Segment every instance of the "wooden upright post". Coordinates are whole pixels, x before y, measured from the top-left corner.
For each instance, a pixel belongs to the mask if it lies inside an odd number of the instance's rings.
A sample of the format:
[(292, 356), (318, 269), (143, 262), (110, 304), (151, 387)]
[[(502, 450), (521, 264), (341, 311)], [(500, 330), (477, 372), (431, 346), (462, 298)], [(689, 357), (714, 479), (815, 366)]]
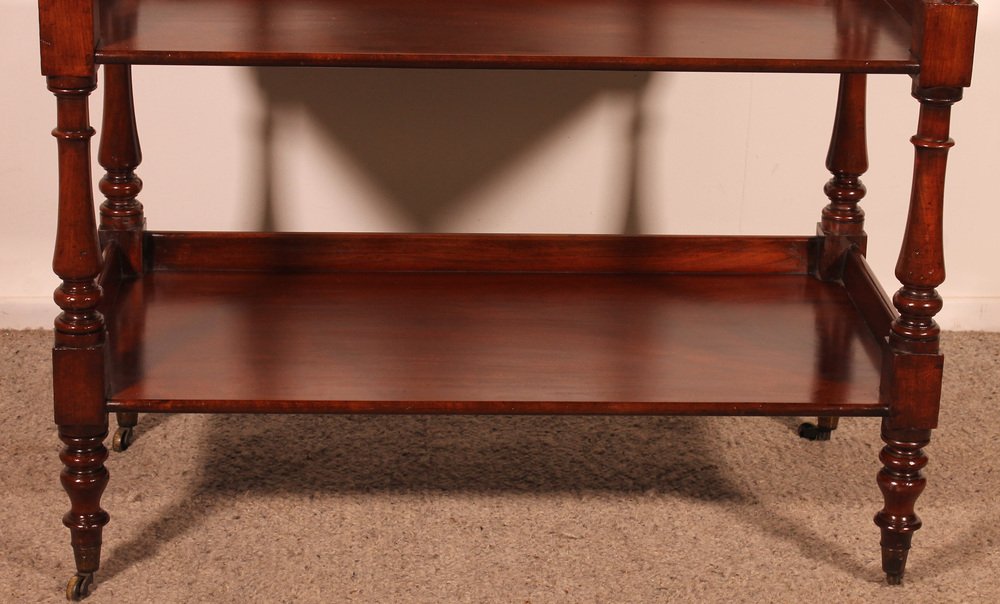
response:
[(921, 72), (913, 78), (913, 96), (921, 103), (916, 135), (911, 140), (915, 148), (913, 179), (907, 222), (895, 273), (902, 285), (892, 299), (899, 314), (890, 327), (881, 394), (891, 411), (882, 423), (882, 438), (886, 444), (880, 455), (883, 466), (876, 479), (884, 498), (884, 506), (874, 518), (881, 531), (883, 569), (890, 584), (901, 583), (913, 533), (922, 526), (913, 506), (927, 483), (921, 471), (928, 461), (923, 449), (929, 443), (932, 429), (937, 427), (941, 387), (943, 358), (939, 351), (939, 328), (934, 318), (944, 304), (936, 289), (944, 280), (943, 227), (944, 183), (948, 151), (954, 144), (949, 135), (951, 105), (962, 98), (963, 87), (970, 85), (977, 7), (971, 0), (918, 0), (910, 16), (914, 31), (912, 51), (921, 58)]
[[(104, 114), (98, 159), (107, 172), (98, 185), (106, 198), (100, 208), (101, 223), (100, 230), (102, 244), (116, 246), (114, 252), (121, 258), (123, 271), (132, 276), (143, 273), (143, 233), (145, 224), (142, 204), (136, 199), (142, 188), (142, 181), (136, 176), (135, 171), (142, 159), (136, 124), (132, 91), (131, 66), (126, 64), (104, 65)], [(125, 451), (132, 441), (139, 414), (132, 412), (116, 413), (118, 426), (111, 444), (116, 451)]]
[(89, 0), (39, 0), (42, 71), (57, 101), (57, 127), (52, 131), (57, 140), (59, 165), (58, 222), (53, 267), (61, 282), (53, 298), (62, 311), (56, 319), (53, 358), (54, 388), (54, 414), (60, 437), (65, 446), (60, 456), (64, 466), (60, 480), (70, 499), (70, 508), (62, 521), (70, 529), (77, 570), (66, 588), (69, 599), (85, 597), (100, 563), (102, 529), (110, 517), (100, 506), (100, 500), (109, 478), (104, 463), (108, 453), (103, 444), (108, 425), (105, 384), (105, 322), (98, 309), (102, 293), (97, 281), (103, 267), (92, 193), (90, 141), (94, 134), (89, 118), (89, 94), (97, 87), (94, 61), (94, 3)]

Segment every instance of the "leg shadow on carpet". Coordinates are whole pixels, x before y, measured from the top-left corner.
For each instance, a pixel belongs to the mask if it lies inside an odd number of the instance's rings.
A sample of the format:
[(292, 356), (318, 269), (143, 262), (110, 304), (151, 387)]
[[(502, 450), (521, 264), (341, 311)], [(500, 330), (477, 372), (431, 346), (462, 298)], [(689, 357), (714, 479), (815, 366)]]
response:
[[(724, 453), (705, 432), (712, 425), (701, 418), (667, 417), (476, 417), (273, 415), (257, 416), (220, 415), (199, 418), (211, 423), (210, 438), (197, 443), (200, 480), (156, 521), (134, 533), (139, 536), (108, 551), (101, 575), (107, 580), (135, 561), (152, 557), (161, 544), (196, 529), (234, 494), (322, 496), (355, 493), (469, 492), (486, 494), (573, 493), (603, 492), (636, 493), (731, 504), (745, 500), (746, 494), (728, 480)], [(164, 421), (146, 413), (139, 424), (142, 431), (135, 447), (156, 445), (143, 437)], [(115, 466), (132, 463), (132, 449), (115, 459)]]

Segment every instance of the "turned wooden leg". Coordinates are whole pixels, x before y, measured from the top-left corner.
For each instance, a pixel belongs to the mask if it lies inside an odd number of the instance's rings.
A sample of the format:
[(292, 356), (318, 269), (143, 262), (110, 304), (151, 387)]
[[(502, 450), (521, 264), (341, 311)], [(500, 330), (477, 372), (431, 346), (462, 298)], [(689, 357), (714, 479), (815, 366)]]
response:
[(886, 444), (879, 456), (884, 466), (878, 475), (878, 485), (884, 496), (884, 507), (874, 518), (882, 533), (883, 568), (890, 584), (898, 584), (902, 581), (913, 532), (922, 525), (914, 510), (914, 503), (926, 485), (921, 470), (928, 460), (921, 449), (929, 443), (931, 430), (937, 426), (941, 394), (943, 358), (939, 351), (939, 327), (934, 318), (944, 304), (936, 289), (945, 279), (943, 247), (943, 194), (948, 151), (954, 144), (949, 135), (951, 105), (961, 98), (962, 88), (941, 88), (925, 89), (915, 86), (912, 94), (921, 102), (917, 133), (910, 139), (915, 148), (913, 184), (904, 237), (895, 273), (902, 285), (892, 298), (899, 315), (891, 324), (883, 370), (882, 397), (889, 407), (889, 416), (883, 420), (882, 437)]
[(57, 126), (54, 130), (59, 152), (59, 216), (53, 265), (54, 271), (62, 280), (53, 297), (62, 311), (55, 321), (53, 357), (53, 384), (54, 418), (65, 446), (60, 457), (65, 467), (61, 474), (61, 482), (69, 497), (71, 506), (63, 521), (71, 532), (71, 540), (76, 560), (76, 573), (67, 585), (67, 596), (74, 600), (86, 596), (99, 565), (102, 528), (108, 521), (108, 515), (100, 506), (100, 499), (108, 480), (108, 473), (104, 466), (107, 452), (102, 442), (107, 433), (108, 417), (105, 398), (105, 321), (98, 309), (103, 291), (96, 281), (103, 269), (92, 195), (90, 140), (94, 133), (89, 123), (88, 96), (95, 86), (94, 77), (48, 77), (48, 87), (57, 97)]
[(930, 430), (895, 430), (883, 428), (882, 438), (886, 444), (879, 456), (883, 466), (877, 477), (877, 481), (884, 498), (884, 508), (875, 515), (875, 522), (881, 529), (882, 565), (889, 584), (899, 585), (902, 580), (913, 533), (921, 527), (921, 521), (914, 511), (914, 504), (924, 489), (926, 481), (921, 471), (928, 459), (922, 450), (930, 441)]
[(63, 522), (70, 530), (77, 572), (67, 585), (67, 599), (78, 600), (86, 596), (100, 563), (103, 526), (109, 522), (109, 514), (100, 507), (100, 500), (110, 477), (104, 463), (109, 454), (102, 441), (107, 435), (107, 428), (60, 426), (59, 435), (65, 446), (60, 456), (65, 467), (61, 474), (61, 482), (70, 499), (71, 507), (64, 517)]

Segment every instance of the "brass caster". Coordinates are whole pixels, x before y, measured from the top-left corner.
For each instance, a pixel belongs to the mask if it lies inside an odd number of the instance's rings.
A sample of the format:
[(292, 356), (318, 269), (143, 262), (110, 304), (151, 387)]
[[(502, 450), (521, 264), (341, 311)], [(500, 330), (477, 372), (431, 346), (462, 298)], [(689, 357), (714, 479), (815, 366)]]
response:
[(828, 441), (831, 437), (832, 429), (821, 427), (809, 422), (805, 422), (800, 425), (798, 429), (798, 435), (802, 438), (813, 441)]
[(116, 452), (122, 452), (128, 449), (134, 440), (134, 429), (130, 427), (119, 427), (114, 434), (112, 442), (112, 449)]
[(66, 588), (66, 594), (67, 600), (74, 601), (80, 601), (89, 594), (90, 588), (93, 583), (93, 573), (76, 573), (69, 581)]
[(886, 577), (887, 584), (892, 585), (902, 585), (902, 575), (891, 574), (887, 574)]

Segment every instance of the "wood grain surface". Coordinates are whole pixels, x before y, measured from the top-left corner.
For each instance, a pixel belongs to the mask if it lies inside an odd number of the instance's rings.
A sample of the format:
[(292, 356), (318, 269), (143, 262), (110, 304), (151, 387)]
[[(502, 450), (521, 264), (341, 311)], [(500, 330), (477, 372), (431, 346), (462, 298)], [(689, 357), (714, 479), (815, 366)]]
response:
[(102, 3), (101, 34), (97, 55), (98, 62), (205, 64), (504, 67), (590, 69), (748, 70), (808, 72), (915, 72), (917, 65), (910, 52), (911, 32), (905, 20), (886, 3), (861, 0), (571, 0), (425, 0), (418, 2), (399, 0), (286, 0), (279, 2), (255, 0), (108, 0)]
[(842, 288), (807, 276), (628, 275), (624, 274), (358, 273), (303, 274), (154, 272), (124, 288), (111, 330), (114, 352), (112, 409), (159, 411), (374, 412), (795, 414), (828, 412), (878, 415), (879, 349)]

